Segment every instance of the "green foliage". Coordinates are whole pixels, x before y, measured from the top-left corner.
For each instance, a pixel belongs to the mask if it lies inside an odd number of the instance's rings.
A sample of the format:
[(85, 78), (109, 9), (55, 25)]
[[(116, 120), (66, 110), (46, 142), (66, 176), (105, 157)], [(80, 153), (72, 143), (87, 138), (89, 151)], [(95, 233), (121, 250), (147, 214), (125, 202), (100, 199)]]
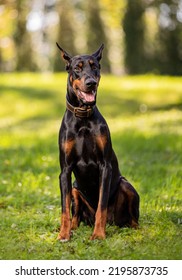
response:
[(181, 259), (181, 242), (182, 196), (181, 192), (182, 180), (182, 105), (181, 78), (176, 78), (152, 76), (126, 77), (102, 76), (98, 96), (98, 106), (108, 122), (111, 131), (113, 145), (117, 155), (122, 172), (135, 186), (141, 197), (140, 216), (140, 230), (125, 229), (107, 225), (107, 239), (103, 241), (89, 241), (93, 229), (82, 224), (73, 234), (70, 243), (61, 243), (56, 240), (58, 234), (60, 222), (60, 194), (58, 184), (59, 167), (57, 139), (60, 124), (65, 108), (66, 74), (48, 75), (26, 74), (1, 75), (0, 86), (0, 152), (1, 156), (0, 173), (0, 212), (1, 216), (0, 229), (0, 259)]
[(36, 65), (34, 61), (33, 50), (31, 44), (31, 37), (26, 27), (28, 12), (29, 14), (29, 8), (28, 1), (26, 0), (19, 0), (15, 2), (15, 8), (17, 13), (16, 26), (13, 36), (14, 41), (16, 50), (16, 71), (33, 71), (37, 70)]
[(64, 63), (60, 62), (60, 58), (57, 51), (56, 45), (56, 41), (72, 55), (87, 53), (91, 53), (96, 50), (101, 43), (105, 43), (105, 59), (102, 64), (104, 72), (116, 74), (120, 73), (139, 74), (148, 72), (172, 75), (182, 75), (182, 54), (181, 50), (182, 46), (182, 6), (179, 0), (156, 1), (136, 0), (121, 1), (119, 0), (114, 1), (108, 0), (83, 1), (79, 0), (75, 1), (64, 0), (56, 1), (47, 1), (7, 0), (0, 3), (0, 72), (27, 71), (54, 71), (56, 72), (64, 70)]
[(163, 1), (158, 1), (163, 3), (159, 6), (160, 12), (160, 18), (161, 24), (159, 30), (159, 40), (160, 50), (158, 56), (159, 63), (160, 65), (161, 73), (165, 74), (167, 73), (170, 75), (182, 75), (182, 66), (181, 68), (182, 58), (181, 52), (182, 44), (181, 35), (182, 33), (181, 14), (179, 11), (179, 7), (181, 11), (180, 1), (173, 1), (169, 0), (164, 3)]
[(171, 0), (163, 1), (164, 0), (156, 1), (151, 1), (135, 0), (137, 1), (128, 0), (127, 3), (126, 10), (123, 21), (123, 27), (125, 34), (125, 62), (126, 72), (130, 74), (136, 74), (150, 72), (172, 75), (182, 75), (182, 56), (180, 51), (182, 46), (181, 33), (182, 35), (181, 14), (181, 8), (180, 1)]
[(145, 28), (144, 21), (144, 6), (141, 0), (137, 0), (133, 1), (132, 0), (128, 0), (127, 4), (126, 11), (123, 22), (123, 27), (125, 34), (125, 61), (126, 71), (131, 74), (142, 73), (144, 73), (145, 69), (145, 61), (144, 40), (144, 32)]
[(107, 37), (105, 33), (104, 24), (102, 20), (100, 12), (99, 2), (100, 1), (97, 0), (93, 1), (88, 1), (86, 11), (87, 9), (87, 22), (88, 20), (87, 29), (87, 41), (88, 49), (87, 47), (89, 53), (93, 53), (95, 50), (96, 46), (98, 46), (97, 49), (103, 42), (105, 45), (105, 58), (102, 64), (103, 71), (106, 72), (110, 72), (110, 65), (108, 59), (108, 47)]
[[(65, 0), (59, 2), (57, 9), (59, 13), (59, 20), (58, 29), (57, 40), (66, 51), (71, 55), (75, 55), (76, 51), (74, 42), (75, 38), (74, 33), (74, 26), (75, 22), (74, 21), (74, 17), (73, 6), (71, 2), (67, 0), (65, 2)], [(61, 61), (60, 57), (61, 56), (57, 54), (60, 53), (57, 51), (55, 56), (54, 69), (55, 72), (63, 71), (65, 69), (65, 65), (63, 61)]]

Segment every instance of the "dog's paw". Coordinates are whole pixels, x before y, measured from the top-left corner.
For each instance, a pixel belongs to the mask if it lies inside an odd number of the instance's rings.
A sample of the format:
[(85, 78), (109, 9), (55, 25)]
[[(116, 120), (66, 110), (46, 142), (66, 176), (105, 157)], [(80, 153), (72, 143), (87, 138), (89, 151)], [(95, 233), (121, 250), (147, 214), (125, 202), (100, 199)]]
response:
[(106, 237), (104, 232), (101, 232), (97, 233), (93, 233), (91, 237), (90, 236), (90, 240), (104, 240)]
[(138, 229), (139, 228), (139, 224), (135, 221), (132, 219), (130, 226), (130, 227), (134, 229)]
[(68, 242), (70, 239), (70, 234), (65, 234), (59, 233), (58, 238), (57, 236), (57, 240), (59, 240), (61, 242)]

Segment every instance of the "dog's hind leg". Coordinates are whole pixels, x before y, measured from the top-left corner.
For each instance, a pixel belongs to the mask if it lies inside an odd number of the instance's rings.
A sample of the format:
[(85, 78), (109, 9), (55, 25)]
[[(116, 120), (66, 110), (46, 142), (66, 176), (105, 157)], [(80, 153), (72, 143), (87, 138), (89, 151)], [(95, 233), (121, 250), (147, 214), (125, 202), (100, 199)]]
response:
[(76, 229), (79, 225), (81, 221), (89, 225), (93, 225), (95, 218), (95, 211), (90, 205), (87, 200), (86, 200), (78, 189), (76, 180), (73, 184), (72, 193), (72, 221), (71, 228), (72, 230)]
[(126, 226), (134, 228), (138, 228), (139, 210), (139, 196), (138, 194), (132, 185), (123, 177), (121, 177), (117, 196), (115, 204), (114, 214), (114, 218), (115, 224), (121, 227)]

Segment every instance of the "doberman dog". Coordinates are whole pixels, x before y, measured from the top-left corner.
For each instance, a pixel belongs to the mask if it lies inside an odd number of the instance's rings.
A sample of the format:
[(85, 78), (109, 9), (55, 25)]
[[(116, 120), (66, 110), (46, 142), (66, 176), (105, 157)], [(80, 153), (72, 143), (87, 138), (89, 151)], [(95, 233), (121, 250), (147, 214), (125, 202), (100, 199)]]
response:
[[(61, 173), (59, 177), (60, 181), (61, 200), (62, 212), (60, 232), (58, 236), (58, 240), (65, 241), (70, 240), (71, 231), (77, 228), (82, 221), (90, 225), (95, 225), (91, 239), (105, 239), (105, 233), (106, 223), (114, 224), (120, 227), (127, 226), (134, 228), (138, 228), (139, 210), (139, 196), (134, 188), (120, 173), (116, 156), (112, 148), (110, 133), (107, 123), (99, 111), (96, 105), (97, 90), (100, 78), (100, 62), (104, 45), (102, 44), (98, 50), (91, 55), (78, 55), (73, 57), (60, 47), (57, 42), (58, 49), (60, 49), (62, 58), (66, 63), (66, 69), (68, 73), (68, 77), (66, 101), (66, 111), (63, 118), (59, 134), (59, 149)], [(72, 186), (71, 176), (73, 172), (75, 177), (75, 181)]]

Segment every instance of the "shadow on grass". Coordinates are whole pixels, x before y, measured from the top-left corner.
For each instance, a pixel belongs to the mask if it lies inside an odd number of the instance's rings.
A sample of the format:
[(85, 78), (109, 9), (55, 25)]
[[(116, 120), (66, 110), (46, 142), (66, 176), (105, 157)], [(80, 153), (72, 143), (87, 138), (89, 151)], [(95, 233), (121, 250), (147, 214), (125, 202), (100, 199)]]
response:
[(2, 96), (8, 92), (11, 91), (19, 97), (21, 97), (29, 99), (42, 99), (40, 100), (48, 99), (52, 99), (54, 90), (41, 89), (39, 90), (38, 88), (29, 86), (28, 87), (24, 86), (21, 87), (17, 86), (5, 86), (1, 85), (0, 88), (1, 96)]
[[(118, 228), (114, 226), (108, 226), (106, 230), (107, 234), (107, 239), (103, 241), (90, 242), (89, 238), (93, 229), (83, 225), (75, 231), (69, 243), (61, 244), (56, 241), (60, 212), (60, 198), (58, 177), (59, 171), (57, 136), (53, 134), (49, 137), (35, 138), (29, 146), (26, 142), (1, 150), (2, 160), (4, 164), (0, 165), (0, 171), (3, 175), (2, 180), (8, 182), (1, 191), (2, 196), (0, 206), (4, 214), (2, 220), (2, 228), (4, 239), (2, 250), (2, 255), (4, 259), (81, 259), (151, 259), (180, 258), (179, 248), (180, 240), (180, 233), (178, 221), (181, 212), (175, 210), (181, 206), (179, 195), (181, 175), (176, 172), (182, 161), (179, 151), (179, 145), (180, 137), (176, 135), (157, 135), (146, 138), (141, 134), (131, 131), (125, 131), (124, 136), (116, 134), (113, 142), (121, 167), (124, 166), (122, 175), (139, 183), (137, 187), (141, 200), (141, 206), (140, 229), (136, 231), (129, 229)], [(166, 243), (173, 247), (168, 252)], [(166, 150), (168, 145), (172, 147), (170, 151)], [(7, 236), (12, 238), (7, 240)], [(158, 251), (160, 247), (160, 255)]]
[(105, 94), (107, 95), (105, 97), (104, 94), (100, 93), (100, 94), (98, 97), (98, 106), (99, 110), (103, 113), (104, 116), (116, 117), (123, 115), (127, 116), (128, 115), (132, 115), (135, 113), (139, 113), (140, 111), (140, 107), (141, 103), (135, 98), (131, 99), (127, 99), (125, 96), (122, 100), (122, 94), (121, 97), (117, 97), (116, 95), (109, 95), (109, 93)]
[[(57, 89), (59, 90), (55, 90), (55, 88), (51, 89), (47, 89), (42, 86), (40, 89), (38, 89), (35, 84), (35, 87), (28, 86), (21, 86), (23, 87), (17, 86), (8, 86), (0, 85), (0, 96), (3, 97), (3, 95), (7, 95), (10, 91), (11, 92), (19, 98), (17, 100), (25, 99), (30, 100), (30, 107), (31, 105), (31, 101), (42, 100), (43, 102), (46, 101), (50, 101), (50, 103), (52, 103), (57, 106), (63, 104), (59, 101), (64, 101), (63, 99), (66, 95), (62, 93), (64, 91)], [(59, 93), (60, 91), (60, 95)]]
[(178, 110), (182, 110), (182, 102), (176, 102), (178, 103), (165, 104), (163, 105), (161, 104), (154, 106), (153, 105), (150, 109), (153, 111), (168, 111), (174, 109)]
[[(146, 194), (159, 195), (161, 188), (165, 188), (172, 183), (176, 187), (180, 180), (182, 171), (181, 166), (182, 162), (181, 147), (181, 136), (176, 134), (157, 134), (146, 138), (143, 134), (130, 130), (123, 133), (118, 133), (113, 135), (113, 146), (118, 159), (122, 174), (133, 181), (138, 182), (138, 186), (140, 193)], [(43, 173), (49, 176), (54, 174), (57, 178), (59, 174), (54, 171), (59, 172), (58, 147), (57, 139), (59, 134), (54, 134), (46, 136), (32, 138), (31, 142), (27, 144), (26, 139), (22, 139), (20, 144), (15, 143), (10, 147), (1, 149), (2, 159), (3, 164), (0, 167), (3, 176), (11, 176), (17, 173), (22, 174), (28, 170), (35, 175)], [(5, 163), (8, 159), (8, 164)], [(174, 180), (171, 183), (170, 180)]]

